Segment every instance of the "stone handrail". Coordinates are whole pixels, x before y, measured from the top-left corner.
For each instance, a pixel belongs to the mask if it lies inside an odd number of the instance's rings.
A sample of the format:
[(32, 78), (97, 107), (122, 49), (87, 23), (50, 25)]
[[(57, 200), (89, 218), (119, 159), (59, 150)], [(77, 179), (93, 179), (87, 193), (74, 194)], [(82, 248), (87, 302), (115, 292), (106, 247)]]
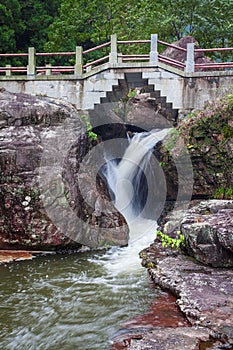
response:
[[(152, 34), (150, 40), (117, 40), (116, 34), (113, 34), (110, 41), (84, 51), (81, 46), (77, 46), (75, 51), (71, 52), (37, 53), (34, 47), (30, 47), (27, 53), (0, 54), (0, 57), (8, 58), (13, 57), (28, 57), (28, 62), (27, 66), (14, 67), (9, 64), (3, 67), (0, 67), (0, 73), (4, 74), (9, 77), (13, 73), (20, 74), (24, 73), (29, 77), (33, 77), (39, 74), (49, 75), (59, 73), (68, 73), (81, 78), (85, 72), (89, 72), (94, 68), (104, 63), (108, 63), (114, 67), (121, 67), (129, 62), (145, 62), (150, 66), (158, 66), (160, 62), (174, 67), (187, 73), (192, 73), (201, 68), (201, 70), (216, 69), (226, 69), (233, 68), (233, 62), (213, 62), (201, 64), (195, 64), (195, 52), (226, 52), (233, 51), (233, 48), (195, 49), (194, 43), (188, 43), (187, 48), (183, 48), (176, 45), (167, 43), (158, 39), (157, 34)], [(72, 65), (54, 66), (49, 65), (36, 66), (36, 57), (50, 57), (63, 56), (72, 57), (76, 64)], [(186, 62), (184, 63), (167, 57), (162, 55), (158, 54), (158, 44), (164, 45), (168, 47), (182, 51), (186, 54)], [(133, 44), (150, 44), (150, 51), (145, 54), (123, 54), (118, 52), (119, 45), (131, 45)], [(110, 45), (109, 54), (106, 54), (99, 58), (83, 64), (83, 59), (90, 53), (105, 48), (109, 47)]]

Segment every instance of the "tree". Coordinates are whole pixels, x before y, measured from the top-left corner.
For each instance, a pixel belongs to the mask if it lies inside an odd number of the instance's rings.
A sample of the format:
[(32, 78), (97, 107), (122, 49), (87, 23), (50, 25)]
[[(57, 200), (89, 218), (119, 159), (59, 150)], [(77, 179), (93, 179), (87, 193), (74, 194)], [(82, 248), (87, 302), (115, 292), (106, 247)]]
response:
[(24, 24), (24, 29), (17, 33), (17, 49), (20, 51), (27, 51), (28, 46), (34, 46), (37, 51), (43, 51), (45, 43), (48, 39), (47, 31), (49, 26), (54, 20), (57, 14), (59, 5), (60, 5), (60, 0), (19, 0), (21, 4), (21, 18)]
[(175, 2), (171, 0), (163, 0), (153, 1), (145, 0), (145, 11), (149, 17), (148, 18), (149, 23), (153, 21), (154, 13), (157, 22), (154, 22), (153, 31), (156, 31), (162, 39), (170, 41), (178, 40), (187, 35), (193, 35), (201, 47), (206, 47), (232, 46), (233, 40), (233, 25), (232, 21), (233, 13), (233, 0), (176, 0)]
[(2, 0), (0, 4), (0, 39), (0, 52), (4, 53), (16, 51), (16, 36), (18, 31), (23, 30), (24, 26), (22, 21), (20, 17), (20, 12), (21, 8), (20, 4), (18, 0)]
[[(29, 46), (35, 46), (37, 51), (42, 51), (46, 50), (53, 51), (75, 50), (75, 46), (81, 45), (86, 49), (110, 40), (110, 35), (116, 32), (120, 39), (149, 39), (151, 33), (158, 33), (160, 40), (171, 42), (187, 35), (193, 35), (201, 47), (233, 46), (233, 0), (139, 0), (135, 1), (131, 0), (24, 0), (2, 0), (0, 4), (0, 33), (1, 37), (0, 44), (0, 52), (25, 52)], [(119, 48), (124, 51), (126, 47)]]
[(49, 28), (49, 41), (45, 46), (53, 50), (74, 49), (76, 45), (83, 45), (84, 49), (97, 44), (108, 41), (112, 33), (117, 33), (120, 39), (130, 39), (145, 38), (148, 32), (146, 22), (146, 14), (144, 11), (144, 1), (140, 0), (136, 2), (131, 0), (102, 0), (63, 0), (59, 11), (59, 15)]
[(141, 39), (150, 38), (150, 33), (158, 33), (159, 39), (171, 42), (177, 40), (187, 35), (193, 35), (202, 47), (227, 46), (232, 45), (233, 31), (232, 18), (233, 4), (233, 0), (178, 0), (174, 1), (170, 0), (138, 0), (137, 2), (130, 0), (118, 0), (114, 1), (108, 0), (71, 0), (62, 0), (58, 16), (49, 28), (49, 40), (46, 44), (46, 49), (53, 50), (74, 50), (76, 45), (82, 45), (85, 49), (109, 40), (112, 33), (117, 33), (120, 39)]

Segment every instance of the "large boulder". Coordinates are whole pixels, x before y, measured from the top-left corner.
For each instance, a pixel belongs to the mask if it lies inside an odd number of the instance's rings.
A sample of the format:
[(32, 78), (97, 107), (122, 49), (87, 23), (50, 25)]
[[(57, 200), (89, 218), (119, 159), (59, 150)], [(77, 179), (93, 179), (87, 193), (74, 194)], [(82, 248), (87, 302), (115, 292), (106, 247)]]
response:
[(85, 126), (81, 120), (79, 114), (75, 108), (65, 101), (39, 96), (34, 96), (23, 94), (14, 94), (1, 90), (0, 95), (0, 160), (1, 172), (0, 195), (0, 249), (56, 249), (69, 247), (76, 248), (85, 245), (92, 247), (111, 245), (126, 245), (128, 238), (128, 229), (123, 218), (114, 208), (108, 197), (105, 185), (97, 175), (96, 162), (88, 156), (97, 143), (88, 137)]
[(176, 237), (178, 233), (184, 235), (186, 245), (185, 250), (187, 254), (193, 257), (198, 261), (204, 264), (216, 267), (229, 267), (233, 266), (233, 200), (209, 200), (207, 201), (202, 201), (199, 203), (192, 204), (190, 209), (185, 212), (182, 210), (174, 210), (167, 215), (160, 224), (160, 229), (163, 233), (172, 237)]
[(90, 120), (94, 130), (100, 134), (103, 140), (107, 140), (111, 138), (125, 138), (127, 130), (133, 131), (149, 130), (157, 128), (160, 129), (165, 128), (169, 128), (174, 124), (174, 120), (176, 117), (177, 111), (172, 109), (171, 104), (166, 102), (166, 97), (157, 96), (158, 91), (145, 92), (144, 89), (135, 88), (130, 90), (129, 92), (118, 101), (105, 103), (99, 105), (95, 105), (94, 109), (89, 111)]
[(194, 257), (201, 262), (216, 267), (228, 267), (233, 266), (233, 201), (222, 200), (211, 200), (206, 202), (202, 202), (188, 211), (181, 223), (180, 228), (181, 233), (184, 234), (186, 242), (186, 247), (188, 254)]
[(171, 127), (172, 114), (166, 109), (166, 105), (162, 106), (157, 100), (157, 98), (150, 96), (154, 94), (148, 93), (141, 93), (137, 94), (129, 99), (127, 105), (126, 104), (125, 122), (130, 125), (135, 125), (141, 128), (146, 130), (150, 130), (156, 128), (167, 128)]
[[(173, 47), (168, 47), (160, 54), (171, 59), (173, 59), (179, 62), (185, 63), (187, 58), (187, 56), (186, 51)], [(195, 49), (199, 49), (198, 43), (197, 42), (194, 37), (190, 36), (185, 36), (172, 44), (183, 49), (187, 49), (187, 44), (192, 43), (194, 43)], [(199, 51), (195, 51), (194, 58), (195, 64), (211, 63), (212, 62), (209, 58), (205, 56), (203, 52)], [(196, 68), (195, 69), (200, 71), (204, 69), (200, 68)]]

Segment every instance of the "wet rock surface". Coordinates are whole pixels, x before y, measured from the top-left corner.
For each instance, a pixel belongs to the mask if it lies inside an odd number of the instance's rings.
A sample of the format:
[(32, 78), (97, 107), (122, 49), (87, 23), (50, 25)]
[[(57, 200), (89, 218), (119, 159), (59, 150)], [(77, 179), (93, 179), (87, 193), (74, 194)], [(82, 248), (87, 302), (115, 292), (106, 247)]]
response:
[[(154, 283), (162, 288), (171, 292), (177, 297), (177, 304), (182, 312), (184, 313), (193, 327), (200, 327), (205, 328), (205, 332), (208, 337), (202, 338), (202, 331), (199, 336), (197, 331), (197, 338), (207, 341), (215, 340), (215, 347), (217, 342), (219, 343), (219, 349), (233, 349), (233, 274), (232, 269), (213, 268), (202, 265), (193, 260), (189, 257), (183, 255), (171, 256), (174, 253), (165, 248), (161, 248), (159, 257), (155, 249), (155, 252), (151, 246), (146, 253), (146, 258), (143, 263), (147, 266), (149, 262), (153, 263), (154, 267), (149, 269), (150, 276)], [(181, 343), (178, 347), (175, 349), (182, 349)], [(148, 333), (145, 340), (151, 337)], [(200, 347), (194, 347), (194, 349), (200, 349)], [(171, 349), (165, 347), (160, 349)], [(157, 338), (157, 334), (153, 335)]]
[(0, 264), (3, 264), (8, 263), (13, 261), (32, 260), (34, 257), (47, 254), (55, 254), (55, 252), (47, 251), (37, 251), (19, 250), (0, 250)]
[(142, 339), (146, 332), (152, 333), (163, 327), (166, 329), (174, 330), (176, 326), (182, 328), (191, 326), (189, 323), (176, 304), (176, 298), (170, 294), (160, 290), (156, 292), (160, 295), (150, 306), (149, 311), (146, 313), (129, 320), (123, 324), (121, 328), (117, 333), (112, 339), (113, 343), (110, 350), (121, 350), (128, 349), (128, 345), (133, 344), (135, 339), (139, 340)]
[(81, 120), (78, 112), (73, 106), (65, 101), (46, 97), (21, 94), (13, 94), (1, 89), (0, 94), (0, 166), (1, 170), (0, 185), (0, 249), (30, 249), (39, 250), (60, 249), (69, 247), (75, 249), (85, 245), (92, 247), (97, 247), (103, 245), (123, 245), (127, 243), (128, 237), (128, 230), (122, 217), (113, 207), (106, 193), (106, 186), (100, 179), (96, 186), (96, 174), (90, 167), (84, 166), (80, 169), (80, 163), (96, 143), (88, 138), (85, 126)]
[[(141, 349), (161, 349), (171, 349), (175, 348), (169, 345), (170, 339), (173, 339), (173, 335), (177, 334), (177, 340), (176, 349), (187, 349), (211, 349), (233, 349), (233, 267), (224, 267), (226, 262), (223, 258), (223, 247), (227, 249), (230, 259), (232, 259), (232, 201), (211, 200), (202, 202), (191, 207), (181, 220), (181, 215), (176, 213), (177, 220), (171, 231), (172, 219), (176, 214), (168, 216), (161, 228), (167, 235), (169, 230), (171, 234), (178, 231), (184, 234), (187, 242), (186, 253), (162, 246), (160, 239), (156, 239), (155, 243), (140, 253), (143, 266), (147, 267), (151, 278), (157, 286), (174, 294), (177, 298), (177, 304), (192, 326), (188, 331), (182, 329), (169, 331), (155, 332), (145, 334), (138, 344), (135, 339), (130, 349), (138, 349), (140, 343)], [(202, 223), (206, 221), (206, 226), (212, 228), (204, 231), (193, 230), (192, 224), (193, 220), (196, 226), (197, 217)], [(203, 259), (205, 263), (208, 262), (209, 266), (186, 254), (188, 253), (199, 258), (200, 250), (209, 260)], [(191, 336), (193, 329), (195, 335), (192, 341), (192, 348), (186, 337), (187, 333)], [(205, 242), (202, 250), (198, 246), (202, 243), (203, 237), (208, 241), (208, 247)], [(212, 267), (216, 262), (217, 253), (219, 253), (218, 264), (223, 267)], [(161, 343), (166, 338), (168, 343)], [(182, 231), (183, 224), (186, 229)], [(202, 240), (197, 236), (201, 234)], [(228, 214), (231, 213), (230, 220)]]
[(200, 343), (209, 343), (210, 345), (208, 331), (202, 328), (186, 328), (182, 327), (176, 328), (162, 328), (158, 327), (149, 333), (145, 334), (141, 340), (132, 339), (130, 347), (127, 349), (134, 350), (147, 350), (151, 349), (156, 350), (176, 350), (180, 349), (187, 350), (195, 350), (200, 349)]

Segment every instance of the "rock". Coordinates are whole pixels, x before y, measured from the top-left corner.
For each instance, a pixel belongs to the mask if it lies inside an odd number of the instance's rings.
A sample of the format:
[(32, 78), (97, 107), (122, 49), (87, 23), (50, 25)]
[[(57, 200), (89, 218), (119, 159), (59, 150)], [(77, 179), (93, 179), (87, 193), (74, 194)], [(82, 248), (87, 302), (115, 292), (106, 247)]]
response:
[[(215, 342), (214, 349), (231, 349), (233, 345), (233, 302), (233, 273), (232, 269), (214, 268), (206, 266), (197, 262), (191, 258), (177, 252), (175, 253), (168, 248), (163, 248), (157, 240), (156, 243), (142, 252), (144, 266), (153, 266), (148, 269), (149, 274), (154, 283), (162, 288), (176, 295), (179, 308), (186, 316), (193, 327), (202, 327), (206, 329), (203, 331), (210, 335), (208, 340), (205, 336), (205, 341), (210, 341), (211, 339)], [(145, 345), (148, 338), (153, 340), (157, 337), (157, 333), (152, 334), (148, 334), (145, 340)], [(178, 345), (177, 349), (183, 349), (181, 344)], [(217, 347), (218, 341), (220, 347)]]
[(198, 328), (190, 327), (186, 328), (182, 327), (174, 328), (168, 328), (170, 327), (162, 328), (158, 327), (152, 331), (144, 334), (142, 339), (131, 339), (131, 345), (126, 349), (133, 350), (188, 350), (195, 350), (200, 349), (199, 346), (202, 342), (208, 343), (210, 339), (209, 338), (209, 334), (207, 330), (202, 328)]
[(215, 198), (228, 199), (232, 198), (233, 168), (233, 129), (231, 125), (233, 117), (233, 109), (231, 101), (232, 95), (229, 95), (208, 104), (202, 111), (194, 111), (178, 122), (176, 130), (167, 141), (166, 144), (159, 145), (156, 149), (156, 153), (165, 174), (168, 190), (168, 197), (176, 199), (176, 193), (180, 186), (179, 181), (184, 179), (177, 175), (177, 168), (175, 160), (179, 160), (181, 168), (185, 168), (186, 165), (182, 157), (184, 148), (180, 142), (182, 139), (191, 160), (193, 173), (189, 174), (190, 180), (192, 177), (193, 183), (193, 199), (200, 199)]
[[(186, 52), (172, 47), (168, 47), (160, 54), (163, 56), (176, 60), (176, 61), (185, 63), (186, 62), (187, 56)], [(195, 48), (198, 49), (198, 44), (193, 36), (186, 36), (177, 41), (173, 43), (172, 44), (184, 49), (186, 49), (188, 43), (193, 43), (195, 44)], [(203, 52), (195, 52), (195, 54), (194, 58), (195, 64), (207, 63), (211, 63), (212, 62), (209, 58), (205, 56)], [(201, 71), (203, 69), (199, 68), (195, 70), (197, 70)]]
[[(192, 326), (191, 328), (163, 329), (162, 333), (155, 330), (142, 334), (141, 340), (132, 340), (130, 349), (173, 349), (172, 339), (177, 336), (176, 350), (187, 349), (233, 349), (233, 272), (232, 268), (233, 264), (233, 239), (232, 220), (233, 200), (210, 200), (206, 201), (194, 201), (186, 212), (174, 210), (166, 216), (160, 224), (160, 229), (166, 234), (176, 238), (178, 232), (185, 235), (186, 247), (183, 252), (163, 247), (158, 238), (153, 245), (141, 251), (142, 265), (148, 268), (149, 274), (155, 285), (171, 293), (177, 297), (177, 304)], [(188, 333), (193, 340), (189, 343), (190, 338), (185, 338)]]
[(158, 334), (162, 329), (166, 329), (167, 333), (171, 332), (176, 327), (181, 327), (182, 330), (185, 327), (190, 327), (189, 323), (183, 314), (178, 308), (176, 304), (176, 298), (169, 293), (160, 290), (156, 290), (156, 294), (157, 296), (154, 302), (150, 304), (149, 310), (144, 314), (136, 316), (129, 320), (125, 322), (121, 325), (121, 329), (115, 334), (111, 340), (112, 345), (110, 349), (113, 350), (126, 349), (125, 345), (128, 344), (128, 345), (133, 344), (135, 339), (144, 339), (144, 335), (148, 332), (153, 333), (158, 331)]
[(125, 126), (120, 103), (104, 103), (99, 105), (95, 105), (94, 110), (90, 110), (89, 113), (90, 121), (94, 131), (100, 135), (103, 141), (115, 138), (126, 138), (126, 128)]
[(24, 250), (26, 251), (18, 250), (0, 250), (0, 265), (14, 261), (31, 260), (37, 256), (39, 256), (55, 254), (55, 252), (49, 251), (32, 251)]
[(172, 211), (164, 220), (164, 224), (161, 224), (160, 229), (166, 234), (168, 234), (174, 237), (178, 231), (185, 236), (186, 246), (186, 252), (197, 260), (205, 264), (217, 267), (229, 267), (233, 266), (233, 200), (210, 200), (208, 201), (203, 201), (193, 206), (185, 213), (181, 211)]
[[(96, 182), (97, 171), (95, 167), (97, 163), (93, 161), (89, 167), (81, 166), (85, 157), (87, 163), (92, 149), (98, 144), (87, 137), (86, 130), (78, 112), (73, 106), (65, 101), (46, 97), (21, 94), (13, 94), (1, 89), (0, 96), (0, 165), (1, 169), (0, 186), (0, 249), (22, 249), (39, 250), (60, 249), (68, 247), (77, 249), (83, 245), (94, 247), (112, 245), (126, 245), (128, 240), (128, 229), (122, 216), (116, 211), (108, 197), (105, 184), (99, 180), (97, 187)], [(87, 195), (91, 194), (91, 201), (88, 202)]]
[(153, 91), (149, 92), (141, 92), (136, 88), (130, 90), (126, 96), (121, 98), (120, 101), (116, 102), (103, 103), (95, 106), (94, 110), (90, 110), (89, 113), (90, 118), (94, 131), (101, 135), (102, 140), (107, 140), (115, 138), (125, 138), (128, 130), (135, 132), (154, 129), (155, 128), (170, 128), (174, 121), (174, 113), (176, 114), (169, 103), (166, 102), (166, 98), (161, 96), (153, 97), (156, 93)]
[(127, 106), (126, 114), (125, 119), (127, 124), (135, 125), (142, 128), (146, 130), (150, 130), (154, 128), (168, 128), (172, 126), (170, 122), (172, 118), (170, 114), (166, 110), (166, 108), (162, 108), (162, 106), (157, 102), (155, 98), (151, 98), (149, 93), (142, 93), (136, 96), (129, 99)]
[[(212, 214), (204, 214), (204, 205), (203, 208), (203, 214), (195, 214), (195, 208), (193, 208), (194, 214), (189, 213), (182, 222), (180, 229), (181, 233), (184, 234), (186, 242), (186, 247), (188, 254), (192, 256), (200, 262), (217, 267), (228, 267), (233, 266), (233, 201), (231, 201), (232, 210), (231, 208), (230, 210), (226, 202), (226, 209), (217, 210), (219, 212)], [(208, 202), (206, 205), (206, 209), (208, 212)]]

